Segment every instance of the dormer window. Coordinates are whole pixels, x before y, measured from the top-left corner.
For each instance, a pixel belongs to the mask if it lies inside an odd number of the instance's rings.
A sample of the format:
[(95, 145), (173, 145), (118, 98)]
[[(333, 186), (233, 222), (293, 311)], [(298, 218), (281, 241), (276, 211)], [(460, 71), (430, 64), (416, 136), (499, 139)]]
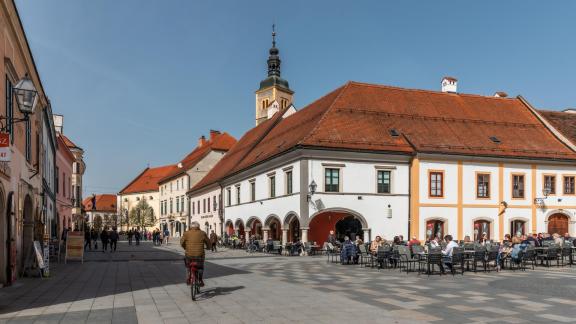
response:
[(497, 144), (501, 144), (501, 143), (500, 139), (495, 136), (492, 136), (488, 138), (494, 143)]

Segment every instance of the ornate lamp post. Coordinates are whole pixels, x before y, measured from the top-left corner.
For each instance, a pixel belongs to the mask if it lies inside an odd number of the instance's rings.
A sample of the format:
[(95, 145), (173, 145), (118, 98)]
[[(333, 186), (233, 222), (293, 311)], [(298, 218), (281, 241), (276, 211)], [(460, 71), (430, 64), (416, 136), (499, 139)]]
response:
[(11, 116), (4, 117), (0, 117), (0, 119), (6, 120), (6, 124), (1, 127), (1, 131), (6, 131), (12, 129), (12, 125), (18, 122), (25, 122), (29, 120), (29, 115), (35, 114), (34, 113), (38, 99), (38, 93), (33, 83), (29, 77), (27, 73), (13, 88), (12, 90), (17, 102), (19, 110), (24, 116), (24, 118), (14, 118)]

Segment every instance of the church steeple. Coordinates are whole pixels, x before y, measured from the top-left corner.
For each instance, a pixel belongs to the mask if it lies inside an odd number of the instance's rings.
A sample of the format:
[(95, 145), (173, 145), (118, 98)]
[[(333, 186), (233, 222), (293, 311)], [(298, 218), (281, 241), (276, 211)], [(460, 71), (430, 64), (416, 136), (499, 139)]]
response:
[(279, 50), (276, 46), (276, 37), (275, 25), (272, 26), (272, 46), (269, 51), (269, 57), (267, 61), (268, 69), (268, 77), (260, 82), (260, 86), (256, 93), (256, 125), (268, 118), (268, 108), (273, 102), (277, 102), (278, 107), (281, 109), (288, 107), (292, 102), (294, 92), (290, 89), (288, 81), (281, 78), (281, 60), (279, 56)]
[(269, 57), (267, 62), (268, 64), (268, 76), (276, 76), (280, 77), (280, 67), (281, 61), (279, 55), (279, 51), (276, 47), (276, 42), (275, 38), (276, 36), (275, 29), (275, 25), (273, 25), (272, 28), (272, 46), (269, 51)]

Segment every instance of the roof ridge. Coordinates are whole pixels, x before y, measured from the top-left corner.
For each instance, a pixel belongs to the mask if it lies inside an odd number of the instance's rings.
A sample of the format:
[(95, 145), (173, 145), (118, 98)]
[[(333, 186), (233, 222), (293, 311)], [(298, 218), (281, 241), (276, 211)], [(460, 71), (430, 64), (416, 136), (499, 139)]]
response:
[(329, 111), (331, 111), (335, 103), (348, 88), (352, 83), (352, 81), (348, 81), (347, 83), (335, 90), (329, 93), (315, 101), (306, 107), (308, 107), (318, 101), (324, 98), (332, 93), (336, 91), (340, 91), (338, 94), (332, 101), (328, 107), (324, 112), (321, 117), (316, 124), (307, 135), (303, 136), (301, 140), (296, 143), (296, 145), (300, 145), (306, 141), (318, 128), (321, 123), (323, 122), (327, 115)]
[(349, 80), (347, 83), (362, 86), (368, 86), (378, 88), (385, 88), (395, 90), (407, 91), (412, 92), (422, 92), (439, 95), (453, 95), (473, 97), (492, 99), (499, 100), (517, 100), (519, 97), (496, 97), (485, 95), (474, 94), (466, 93), (451, 93), (434, 90), (424, 89), (409, 88), (379, 84), (369, 83)]
[(131, 185), (138, 179), (148, 170), (150, 169), (150, 167), (146, 167), (142, 172), (140, 172), (137, 176), (122, 189), (119, 192), (119, 194), (123, 194), (121, 193), (128, 188)]

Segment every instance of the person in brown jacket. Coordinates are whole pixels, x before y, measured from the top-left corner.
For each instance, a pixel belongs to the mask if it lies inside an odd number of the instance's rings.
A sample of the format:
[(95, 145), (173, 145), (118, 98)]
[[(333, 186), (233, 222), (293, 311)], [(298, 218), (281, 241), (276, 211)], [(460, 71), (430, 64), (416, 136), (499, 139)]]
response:
[(216, 252), (217, 244), (218, 240), (218, 236), (216, 235), (214, 231), (211, 231), (210, 238), (209, 236), (211, 247), (212, 252)]
[[(198, 274), (200, 281), (200, 287), (204, 286), (203, 275), (205, 251), (204, 246), (209, 247), (210, 243), (207, 234), (200, 230), (200, 224), (197, 222), (192, 222), (189, 230), (185, 232), (181, 238), (180, 243), (185, 250), (185, 265), (188, 270), (191, 262), (195, 263), (198, 270)], [(189, 277), (191, 276), (187, 275), (187, 283), (190, 284)]]

